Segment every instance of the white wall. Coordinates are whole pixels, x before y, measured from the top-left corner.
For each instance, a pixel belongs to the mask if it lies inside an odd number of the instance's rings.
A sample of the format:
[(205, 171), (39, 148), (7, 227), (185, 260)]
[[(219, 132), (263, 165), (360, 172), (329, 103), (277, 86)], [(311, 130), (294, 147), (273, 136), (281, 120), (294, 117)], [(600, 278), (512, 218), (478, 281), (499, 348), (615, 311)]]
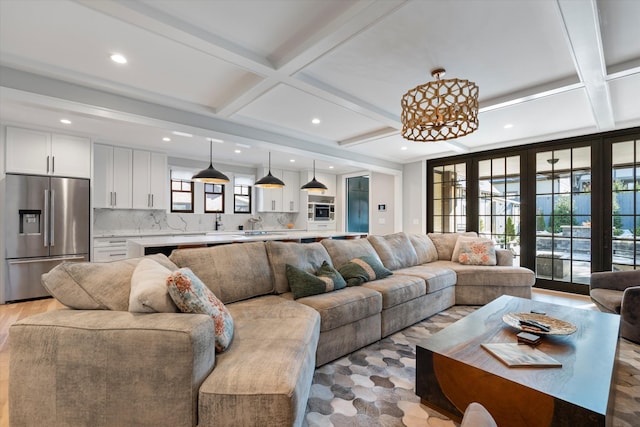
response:
[(426, 197), (427, 193), (426, 184), (426, 161), (420, 161), (404, 165), (403, 172), (403, 215), (402, 217), (403, 231), (411, 233), (422, 233), (426, 232)]
[[(377, 235), (390, 234), (396, 232), (396, 214), (401, 212), (400, 204), (396, 204), (396, 176), (374, 172), (370, 172), (370, 187), (369, 197), (370, 203), (370, 216), (369, 233)], [(379, 205), (385, 205), (385, 211), (379, 210)]]
[(6, 263), (4, 258), (5, 250), (5, 238), (4, 234), (5, 230), (4, 219), (5, 193), (5, 140), (6, 130), (4, 125), (0, 127), (0, 254), (3, 254), (0, 258), (0, 303), (5, 303), (5, 297), (4, 295), (6, 279), (5, 275)]

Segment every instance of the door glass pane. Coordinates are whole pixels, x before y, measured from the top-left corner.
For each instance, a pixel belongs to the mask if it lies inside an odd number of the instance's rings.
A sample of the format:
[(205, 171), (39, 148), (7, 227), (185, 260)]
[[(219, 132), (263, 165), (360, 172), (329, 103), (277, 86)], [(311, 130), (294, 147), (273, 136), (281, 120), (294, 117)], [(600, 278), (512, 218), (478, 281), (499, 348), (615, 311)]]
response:
[(640, 145), (638, 141), (626, 141), (612, 144), (612, 186), (611, 190), (612, 204), (612, 266), (613, 270), (627, 270), (638, 269), (640, 265), (639, 243), (640, 239), (640, 185), (639, 158)]
[(536, 273), (538, 277), (559, 282), (566, 282), (588, 285), (591, 271), (591, 161), (590, 146), (540, 152), (536, 154)]
[(434, 168), (432, 180), (433, 184), (433, 228), (435, 232), (458, 232), (467, 230), (466, 223), (466, 163), (456, 163)]
[(510, 250), (514, 255), (514, 265), (520, 265), (520, 156), (506, 157), (497, 157), (490, 160), (483, 160), (478, 162), (479, 177), (478, 182), (478, 208), (479, 218), (478, 230), (481, 235), (491, 239), (495, 242), (497, 247)]

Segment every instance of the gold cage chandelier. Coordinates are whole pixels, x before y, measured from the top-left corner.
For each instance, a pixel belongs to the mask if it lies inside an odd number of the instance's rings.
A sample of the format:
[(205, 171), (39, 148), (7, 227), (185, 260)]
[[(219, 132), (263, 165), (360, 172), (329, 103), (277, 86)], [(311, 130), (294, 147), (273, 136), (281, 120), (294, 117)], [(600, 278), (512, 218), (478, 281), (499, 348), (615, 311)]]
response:
[(456, 79), (441, 79), (445, 73), (445, 68), (432, 69), (431, 75), (437, 80), (415, 87), (404, 94), (401, 101), (402, 111), (401, 115), (402, 129), (402, 136), (406, 139), (421, 142), (442, 141), (462, 137), (475, 131), (478, 127), (478, 87), (475, 83), (468, 80)]

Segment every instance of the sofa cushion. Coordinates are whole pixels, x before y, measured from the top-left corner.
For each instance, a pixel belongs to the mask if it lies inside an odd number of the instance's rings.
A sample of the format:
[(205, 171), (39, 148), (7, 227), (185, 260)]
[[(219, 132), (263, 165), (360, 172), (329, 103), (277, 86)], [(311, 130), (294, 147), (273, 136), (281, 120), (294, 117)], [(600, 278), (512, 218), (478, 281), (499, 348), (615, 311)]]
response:
[(286, 270), (286, 263), (310, 273), (315, 273), (322, 265), (325, 261), (330, 265), (332, 265), (331, 259), (325, 247), (320, 243), (302, 243), (286, 242), (268, 241), (265, 244), (274, 280), (275, 291), (279, 294), (290, 291)]
[(432, 264), (416, 266), (398, 270), (394, 274), (417, 277), (425, 281), (426, 285), (426, 293), (429, 294), (443, 289), (455, 285), (457, 280), (457, 275), (452, 269)]
[(131, 287), (128, 310), (131, 312), (176, 312), (177, 308), (167, 290), (167, 279), (171, 273), (169, 269), (150, 258), (145, 258), (140, 261), (133, 271), (131, 279)]
[(74, 309), (127, 311), (129, 303), (131, 284), (131, 277), (136, 266), (144, 258), (152, 258), (172, 271), (178, 268), (164, 254), (156, 254), (145, 257), (134, 258), (103, 263), (91, 262), (65, 262), (58, 265), (48, 272), (42, 275), (42, 283), (49, 293), (66, 306)]
[[(532, 270), (523, 267), (495, 266), (487, 266), (465, 265), (449, 261), (438, 261), (429, 265), (429, 267), (436, 267), (449, 269), (455, 271), (457, 279), (456, 286), (475, 286), (532, 287), (535, 283), (535, 275)], [(403, 271), (402, 274), (408, 274)]]
[[(316, 295), (295, 300), (295, 302), (306, 305), (314, 309), (320, 314), (321, 322), (320, 330), (323, 332), (330, 330), (364, 319), (373, 315), (378, 314), (382, 311), (382, 295), (375, 290), (362, 287), (348, 287), (337, 291)], [(293, 293), (286, 293), (281, 296), (288, 299), (293, 299)]]
[(286, 272), (290, 287), (295, 299), (337, 290), (346, 287), (346, 282), (339, 272), (332, 267), (325, 261), (315, 275), (307, 272), (289, 264), (286, 265)]
[[(458, 250), (457, 262), (467, 265), (483, 265), (492, 266), (497, 264), (495, 247), (494, 243), (489, 239), (471, 238), (460, 237), (457, 242), (454, 251), (454, 258), (456, 253), (456, 249)], [(451, 261), (456, 261), (453, 257)]]
[(417, 263), (419, 264), (423, 264), (431, 262), (438, 260), (438, 253), (436, 248), (432, 241), (426, 234), (421, 234), (413, 233), (408, 235), (411, 242), (416, 252), (418, 258)]
[(199, 389), (198, 404), (199, 425), (240, 426), (264, 426), (275, 425), (298, 426), (302, 424), (309, 392), (314, 374), (316, 349), (318, 345), (320, 317), (316, 311), (305, 305), (273, 295), (268, 295), (235, 303), (228, 306), (236, 324), (236, 330), (233, 344), (227, 352), (216, 356), (216, 366)]
[(233, 338), (234, 330), (234, 324), (233, 319), (227, 308), (195, 274), (188, 268), (181, 268), (171, 274), (167, 280), (167, 286), (168, 292), (178, 308), (184, 313), (203, 314), (211, 316), (214, 321), (215, 345), (216, 352), (224, 352), (229, 346)]
[(375, 256), (364, 256), (357, 258), (355, 258), (339, 267), (338, 271), (345, 280), (348, 286), (358, 286), (366, 282), (386, 277), (392, 274), (392, 272), (384, 267), (379, 259)]
[(364, 256), (374, 256), (379, 259), (377, 252), (371, 244), (368, 239), (355, 239), (351, 240), (331, 239), (325, 239), (320, 242), (326, 249), (332, 261), (332, 264), (337, 268), (350, 261), (351, 259)]
[(477, 237), (477, 233), (473, 232), (465, 232), (463, 233), (429, 233), (428, 236), (432, 241), (436, 248), (438, 255), (438, 260), (445, 260), (450, 261), (452, 258), (453, 251), (455, 247), (455, 244), (459, 236)]
[(206, 248), (179, 249), (173, 251), (169, 258), (179, 267), (187, 267), (208, 286), (218, 298), (225, 304), (242, 300), (257, 296), (273, 293), (274, 289), (273, 277), (264, 242), (252, 242), (250, 243), (220, 245)]
[(410, 276), (404, 275), (394, 274), (388, 277), (363, 284), (362, 286), (379, 292), (382, 296), (382, 310), (387, 309), (419, 297), (426, 294), (426, 284), (423, 279), (415, 276)]
[(408, 235), (402, 232), (381, 236), (371, 235), (367, 238), (376, 251), (384, 266), (390, 270), (394, 270), (415, 265), (419, 262), (415, 249), (410, 240)]

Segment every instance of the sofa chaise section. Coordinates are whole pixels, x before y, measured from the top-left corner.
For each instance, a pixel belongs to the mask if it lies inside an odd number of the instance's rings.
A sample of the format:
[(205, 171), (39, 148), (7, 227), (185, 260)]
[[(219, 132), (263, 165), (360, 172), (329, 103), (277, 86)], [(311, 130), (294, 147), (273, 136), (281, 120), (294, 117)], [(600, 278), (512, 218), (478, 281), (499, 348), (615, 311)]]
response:
[(199, 427), (218, 426), (298, 426), (302, 424), (315, 367), (316, 353), (320, 329), (320, 316), (312, 308), (275, 296), (264, 296), (227, 305), (236, 325), (232, 344), (227, 351), (217, 356), (215, 368), (200, 387), (199, 402)]

